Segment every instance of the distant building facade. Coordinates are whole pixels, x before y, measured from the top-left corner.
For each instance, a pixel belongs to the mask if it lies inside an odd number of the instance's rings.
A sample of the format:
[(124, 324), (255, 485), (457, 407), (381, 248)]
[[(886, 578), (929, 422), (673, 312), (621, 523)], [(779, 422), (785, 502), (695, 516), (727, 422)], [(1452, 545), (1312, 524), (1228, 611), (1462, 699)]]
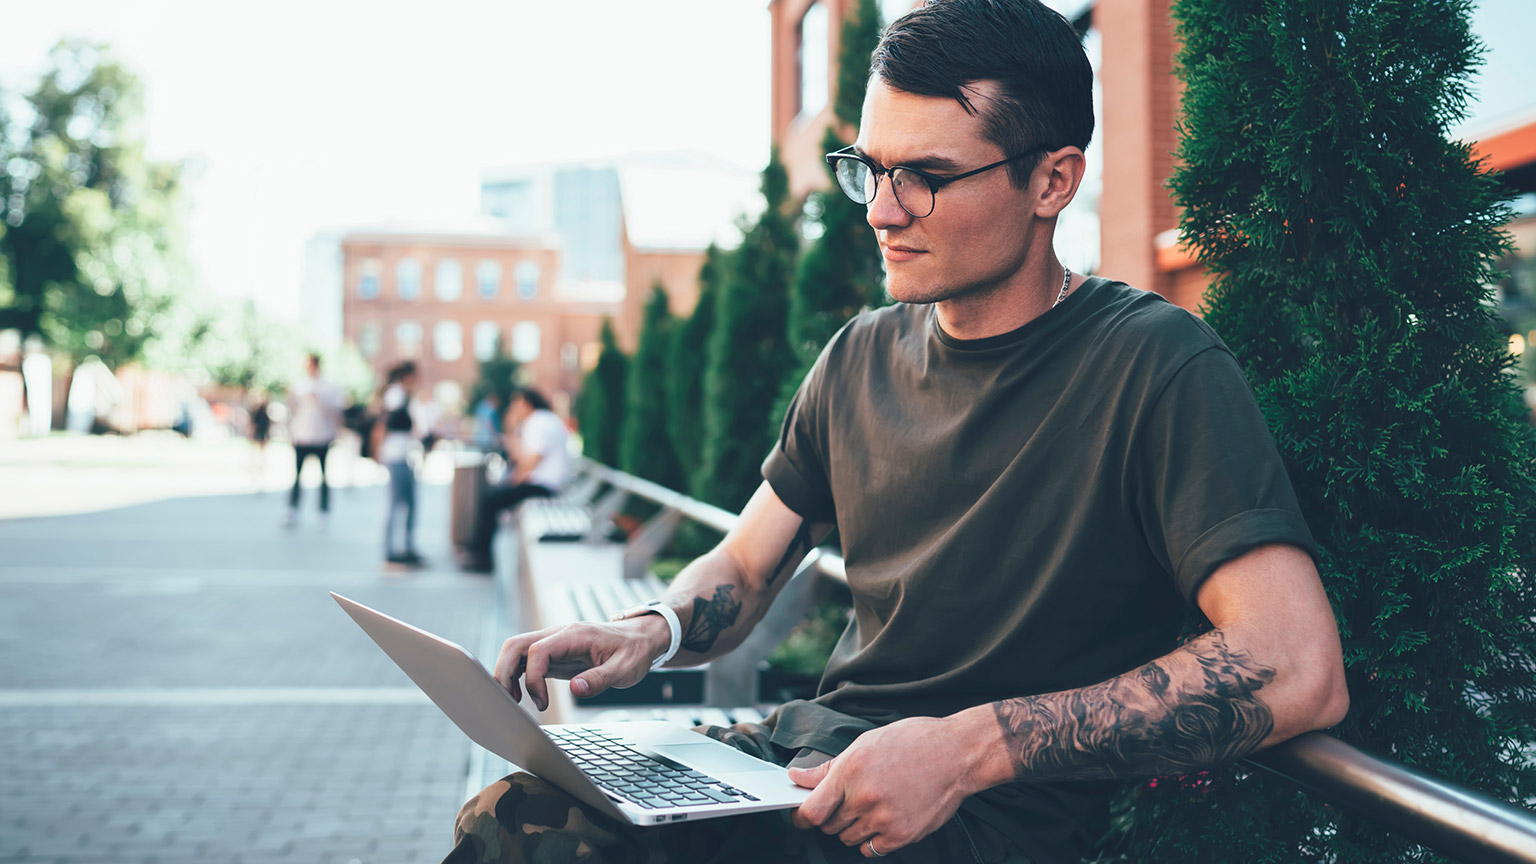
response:
[(482, 173), (480, 216), (454, 225), (391, 225), (356, 229), (341, 237), (343, 338), (357, 346), (379, 376), (400, 359), (417, 361), (424, 389), (450, 414), (464, 411), (463, 398), (478, 375), (478, 360), (490, 357), (498, 342), (521, 364), (525, 381), (549, 394), (557, 410), (567, 416), (584, 374), (596, 361), (602, 320), (611, 319), (622, 349), (635, 350), (643, 307), (654, 284), (665, 287), (673, 315), (689, 314), (698, 297), (697, 279), (706, 247), (713, 241), (729, 247), (739, 241), (734, 220), (757, 207), (756, 174), (683, 153), (591, 163), (500, 168)]

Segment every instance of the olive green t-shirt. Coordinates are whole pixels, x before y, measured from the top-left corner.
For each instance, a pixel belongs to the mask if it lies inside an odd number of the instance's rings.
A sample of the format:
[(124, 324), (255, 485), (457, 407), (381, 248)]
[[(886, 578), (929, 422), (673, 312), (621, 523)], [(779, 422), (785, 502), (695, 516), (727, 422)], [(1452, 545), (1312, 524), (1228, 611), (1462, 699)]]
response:
[[(1009, 334), (961, 341), (941, 331), (934, 307), (900, 304), (859, 315), (829, 341), (792, 403), (762, 473), (780, 498), (804, 518), (837, 524), (853, 600), (853, 616), (830, 660), (814, 701), (785, 704), (776, 717), (774, 743), (840, 753), (862, 730), (912, 716), (943, 716), (992, 701), (1092, 685), (1170, 652), (1200, 585), (1219, 565), (1260, 545), (1285, 542), (1316, 553), (1279, 455), (1237, 361), (1203, 321), (1156, 295), (1095, 277), (1051, 310)], [(1040, 840), (1039, 858), (1068, 857), (1103, 830), (1110, 783), (1008, 784), (983, 795)]]

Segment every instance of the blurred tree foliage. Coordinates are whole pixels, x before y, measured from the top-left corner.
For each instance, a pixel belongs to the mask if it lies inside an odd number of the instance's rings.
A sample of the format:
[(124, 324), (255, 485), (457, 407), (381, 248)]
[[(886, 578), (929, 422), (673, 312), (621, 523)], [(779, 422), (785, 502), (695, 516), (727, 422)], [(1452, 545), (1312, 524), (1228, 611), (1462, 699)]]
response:
[(644, 309), (635, 355), (629, 360), (626, 393), (627, 409), (623, 418), (620, 451), (620, 467), (624, 471), (673, 489), (683, 488), (682, 473), (670, 436), (668, 421), (669, 350), (674, 324), (667, 293), (659, 282), (653, 289)]
[(788, 294), (798, 247), (798, 235), (790, 207), (787, 175), (775, 149), (762, 175), (765, 207), (757, 222), (745, 230), (743, 242), (727, 261), (706, 358), (703, 405), (705, 437), (700, 478), (705, 501), (738, 512), (761, 482), (760, 465), (775, 440), (777, 429), (767, 416), (786, 378), (797, 367), (787, 337)]
[(704, 436), (703, 417), (704, 393), (704, 359), (715, 322), (715, 311), (728, 255), (712, 244), (706, 250), (698, 279), (698, 299), (691, 315), (674, 326), (668, 361), (667, 416), (671, 440), (682, 477), (682, 489), (694, 497), (702, 497), (703, 481), (699, 473)]
[(264, 311), (252, 299), (237, 303), (229, 303), (200, 315), (190, 334), (192, 366), (205, 370), (212, 383), (244, 392), (282, 398), (290, 382), (297, 378), (303, 365), (305, 352), (294, 328)]
[[(1464, 114), (1480, 48), (1470, 29), (1471, 0), (1177, 0), (1185, 117), (1173, 188), (1182, 207), (1181, 232), (1215, 275), (1206, 316), (1245, 366), (1322, 551), (1319, 569), (1339, 619), (1352, 704), (1338, 735), (1365, 748), (1519, 804), (1536, 796), (1536, 685), (1536, 589), (1531, 576), (1536, 551), (1536, 446), (1512, 379), (1507, 341), (1495, 325), (1489, 290), (1509, 214), (1491, 177), (1479, 172), (1466, 144), (1447, 139), (1447, 128)], [(1193, 778), (1140, 786), (1130, 793), (1108, 846), (1125, 862), (1287, 861), (1396, 862), (1440, 859), (1363, 818), (1300, 793), (1290, 784), (1232, 764)]]
[(478, 361), (478, 375), (469, 390), (466, 403), (471, 410), (487, 397), (491, 398), (498, 407), (498, 412), (504, 412), (510, 403), (512, 394), (520, 385), (521, 368), (519, 363), (509, 355), (502, 338), (498, 332), (489, 356)]
[(148, 161), (138, 126), (143, 111), (140, 84), (102, 45), (66, 40), (51, 50), (48, 67), (30, 95), (20, 99), (0, 92), (0, 262), (0, 329), (13, 328), (43, 337), (46, 345), (76, 363), (94, 355), (111, 367), (144, 359), (152, 342), (185, 338), (175, 325), (191, 323), (171, 313), (189, 282), (182, 232), (182, 166)]
[[(809, 246), (798, 264), (790, 294), (787, 334), (798, 366), (787, 376), (768, 422), (777, 425), (787, 410), (794, 393), (828, 340), (851, 318), (863, 309), (887, 303), (880, 249), (866, 219), (866, 208), (839, 191), (831, 166), (827, 164), (828, 188), (812, 193), (806, 207), (807, 219), (814, 219), (819, 235)], [(868, 80), (870, 59), (880, 35), (879, 5), (875, 0), (860, 0), (842, 25), (834, 113), (837, 122), (827, 128), (822, 145), (827, 153), (846, 147), (857, 134)], [(843, 129), (854, 134), (844, 139)]]
[(583, 441), (583, 452), (585, 456), (606, 465), (617, 466), (619, 461), (620, 437), (626, 404), (625, 389), (627, 381), (628, 358), (618, 347), (610, 319), (604, 319), (600, 337), (601, 349), (595, 367), (585, 376), (577, 407), (577, 418)]

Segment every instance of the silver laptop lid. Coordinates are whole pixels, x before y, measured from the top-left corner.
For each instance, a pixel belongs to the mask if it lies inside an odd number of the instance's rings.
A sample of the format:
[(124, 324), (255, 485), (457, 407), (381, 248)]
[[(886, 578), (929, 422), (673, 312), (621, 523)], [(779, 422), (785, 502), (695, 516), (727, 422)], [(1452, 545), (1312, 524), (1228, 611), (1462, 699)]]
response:
[(552, 782), (585, 803), (626, 822), (635, 821), (611, 801), (542, 731), (536, 721), (524, 710), (469, 651), (458, 645), (332, 592), (331, 596), (428, 697), (474, 742), (514, 764)]

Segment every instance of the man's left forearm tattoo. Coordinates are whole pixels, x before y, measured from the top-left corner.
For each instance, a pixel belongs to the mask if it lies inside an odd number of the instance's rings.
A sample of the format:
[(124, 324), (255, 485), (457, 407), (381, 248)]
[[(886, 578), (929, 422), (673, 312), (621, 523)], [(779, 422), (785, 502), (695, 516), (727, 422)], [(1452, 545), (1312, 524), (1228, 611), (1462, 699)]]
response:
[(1275, 676), (1275, 670), (1255, 662), (1246, 652), (1229, 648), (1218, 629), (1189, 642), (1174, 653), (1098, 685), (1070, 691), (993, 702), (1019, 780), (1118, 779), (1198, 770), (1252, 753), (1275, 728), (1271, 711), (1255, 694)]
[(707, 652), (714, 644), (721, 633), (736, 623), (743, 605), (732, 596), (735, 586), (717, 585), (712, 599), (695, 597), (692, 615), (688, 629), (683, 636), (680, 644), (683, 649), (697, 653)]

